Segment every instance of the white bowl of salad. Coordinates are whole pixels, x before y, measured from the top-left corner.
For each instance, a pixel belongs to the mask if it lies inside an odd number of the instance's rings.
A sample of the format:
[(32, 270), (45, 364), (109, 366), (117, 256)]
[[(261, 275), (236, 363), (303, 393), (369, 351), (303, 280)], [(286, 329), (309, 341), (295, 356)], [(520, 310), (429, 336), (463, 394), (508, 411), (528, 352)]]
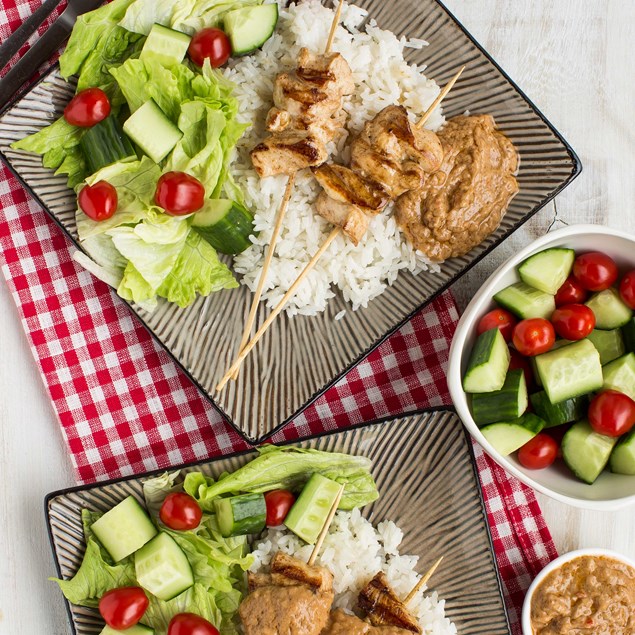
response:
[(470, 433), (498, 464), (532, 488), (567, 504), (594, 510), (614, 510), (635, 503), (635, 236), (601, 226), (576, 224), (540, 237), (498, 268), (473, 298), (460, 319), (451, 347), (448, 377), (450, 393), (458, 413)]

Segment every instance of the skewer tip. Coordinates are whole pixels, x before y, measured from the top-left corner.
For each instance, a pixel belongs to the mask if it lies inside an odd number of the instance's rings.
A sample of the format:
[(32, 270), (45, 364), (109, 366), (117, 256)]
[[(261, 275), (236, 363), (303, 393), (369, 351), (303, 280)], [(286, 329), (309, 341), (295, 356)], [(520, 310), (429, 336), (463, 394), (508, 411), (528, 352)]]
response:
[(325, 539), (333, 519), (338, 508), (346, 486), (342, 484), (323, 527), (319, 535), (307, 564), (311, 566), (315, 563), (320, 550)]
[(443, 556), (441, 556), (420, 579), (415, 586), (408, 595), (404, 601), (405, 605), (409, 604), (419, 592), (423, 588), (430, 578), (434, 573), (440, 564), (443, 559)]

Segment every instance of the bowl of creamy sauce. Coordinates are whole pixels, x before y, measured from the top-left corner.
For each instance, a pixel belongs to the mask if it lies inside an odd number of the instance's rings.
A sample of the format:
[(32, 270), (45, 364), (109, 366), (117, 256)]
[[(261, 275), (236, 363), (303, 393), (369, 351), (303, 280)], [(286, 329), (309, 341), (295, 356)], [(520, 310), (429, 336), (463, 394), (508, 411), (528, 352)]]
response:
[(552, 562), (540, 572), (528, 590), (523, 607), (522, 619), (523, 635), (635, 635), (635, 561), (612, 551), (601, 549), (582, 549), (565, 554)]

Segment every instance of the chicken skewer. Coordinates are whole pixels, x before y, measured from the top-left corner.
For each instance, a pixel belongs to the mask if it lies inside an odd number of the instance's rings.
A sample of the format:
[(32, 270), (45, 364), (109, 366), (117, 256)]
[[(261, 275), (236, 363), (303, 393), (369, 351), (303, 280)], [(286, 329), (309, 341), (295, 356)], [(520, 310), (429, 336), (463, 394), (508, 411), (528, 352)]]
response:
[[(273, 230), (256, 290), (253, 297), (252, 302), (239, 347), (240, 353), (249, 341), (269, 269), (295, 183), (295, 172), (305, 166), (300, 165), (296, 166), (296, 171), (290, 172), (282, 202), (278, 210)], [(274, 98), (278, 97), (267, 118), (268, 129), (275, 135), (281, 128), (288, 129), (290, 122), (289, 111), (282, 108), (285, 104), (285, 100), (281, 98), (280, 91), (274, 91)], [(303, 67), (301, 63), (308, 58), (301, 52), (298, 73), (300, 78), (311, 85), (315, 84), (324, 86), (328, 86), (328, 80), (324, 82), (324, 75), (319, 73), (318, 69), (309, 66)], [(340, 0), (339, 4), (333, 19), (327, 43), (324, 51), (323, 58), (327, 58), (331, 50), (343, 8), (344, 0)], [(256, 167), (262, 169), (265, 153), (258, 151), (259, 145), (256, 149)], [(341, 109), (341, 98), (345, 92), (349, 90), (348, 82), (344, 82), (344, 87), (338, 92), (343, 92), (338, 101), (338, 109)], [(239, 368), (232, 375), (232, 379), (237, 379)], [(346, 75), (346, 69), (343, 68), (339, 75)], [(327, 63), (328, 73), (333, 73), (330, 69), (331, 64)], [(308, 88), (312, 91), (317, 89), (313, 87)]]
[[(433, 158), (416, 151), (412, 156), (405, 157), (409, 166), (414, 169), (414, 179), (407, 178), (405, 184), (393, 184), (386, 188), (383, 182), (377, 187), (375, 178), (367, 179), (350, 169), (340, 166), (321, 166), (314, 172), (318, 181), (329, 194), (322, 192), (316, 202), (316, 211), (335, 226), (318, 251), (314, 255), (253, 337), (243, 348), (215, 389), (222, 390), (231, 377), (294, 295), (299, 286), (342, 231), (357, 244), (368, 225), (368, 214), (377, 214), (387, 205), (389, 193), (395, 197), (417, 185), (416, 160), (425, 160), (428, 166)], [(464, 70), (464, 66), (443, 89), (431, 107), (426, 111), (417, 125), (412, 128), (406, 119), (405, 125), (416, 147), (418, 138), (436, 146), (436, 150), (441, 152), (440, 161), (443, 157), (441, 145), (435, 134), (421, 127), (452, 88)], [(362, 172), (374, 172), (373, 165), (381, 172), (380, 178), (391, 181), (397, 171), (394, 166), (382, 167), (382, 161), (374, 160), (374, 149), (363, 147), (370, 144), (363, 141), (357, 145), (359, 152), (355, 162)], [(361, 194), (361, 198), (353, 203), (342, 192), (349, 194), (352, 188), (356, 194)], [(404, 107), (390, 106), (391, 109), (397, 109), (403, 122)], [(367, 141), (374, 141), (372, 132)], [(419, 169), (417, 178), (423, 177)], [(389, 144), (390, 139), (383, 139)]]

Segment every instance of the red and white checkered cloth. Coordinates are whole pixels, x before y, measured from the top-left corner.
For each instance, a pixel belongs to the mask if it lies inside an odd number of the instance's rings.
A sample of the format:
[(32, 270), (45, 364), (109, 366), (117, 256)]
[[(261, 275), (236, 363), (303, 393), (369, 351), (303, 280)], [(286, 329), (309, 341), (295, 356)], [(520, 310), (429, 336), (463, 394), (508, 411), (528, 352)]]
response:
[[(68, 239), (3, 167), (0, 173), (0, 245), (2, 270), (18, 308), (32, 351), (56, 410), (79, 481), (86, 482), (129, 475), (246, 449), (248, 445), (221, 417), (157, 343), (114, 292), (73, 263)], [(274, 438), (274, 442), (347, 426), (359, 422), (450, 403), (445, 377), (448, 349), (458, 315), (452, 296), (446, 292), (399, 330)], [(520, 633), (519, 614), (524, 593), (534, 575), (557, 554), (533, 492), (505, 473), (475, 446), (476, 456), (494, 544), (514, 634)], [(38, 5), (37, 0), (2, 0), (0, 7), (0, 41), (4, 40)]]

